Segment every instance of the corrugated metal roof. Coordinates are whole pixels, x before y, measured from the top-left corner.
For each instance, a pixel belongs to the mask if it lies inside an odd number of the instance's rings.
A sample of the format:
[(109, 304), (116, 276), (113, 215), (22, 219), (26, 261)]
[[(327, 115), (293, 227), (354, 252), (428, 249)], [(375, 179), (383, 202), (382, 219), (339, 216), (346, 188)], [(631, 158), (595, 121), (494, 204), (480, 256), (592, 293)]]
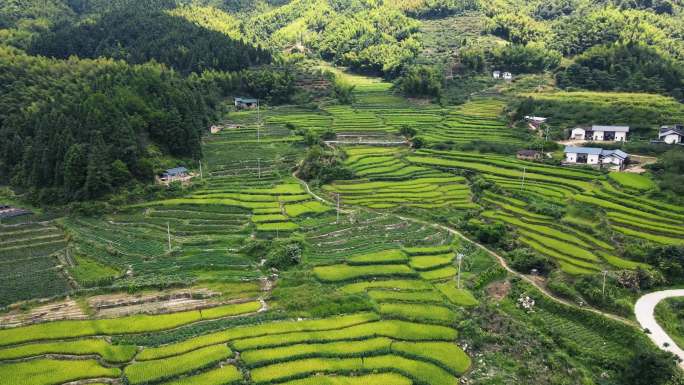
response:
[(564, 153), (577, 153), (593, 155), (601, 155), (603, 149), (600, 148), (584, 147), (567, 146), (564, 150)]
[(629, 132), (630, 128), (627, 126), (613, 126), (597, 125), (593, 125), (592, 127), (592, 131), (596, 131), (603, 132), (607, 131), (616, 132)]
[(607, 157), (607, 156), (616, 157), (623, 159), (623, 160), (629, 157), (629, 154), (626, 153), (618, 149), (614, 150), (603, 150), (601, 154), (602, 156)]
[(175, 168), (174, 168), (166, 170), (164, 174), (167, 175), (173, 176), (185, 173), (189, 172), (188, 171), (188, 169), (184, 167), (177, 167)]

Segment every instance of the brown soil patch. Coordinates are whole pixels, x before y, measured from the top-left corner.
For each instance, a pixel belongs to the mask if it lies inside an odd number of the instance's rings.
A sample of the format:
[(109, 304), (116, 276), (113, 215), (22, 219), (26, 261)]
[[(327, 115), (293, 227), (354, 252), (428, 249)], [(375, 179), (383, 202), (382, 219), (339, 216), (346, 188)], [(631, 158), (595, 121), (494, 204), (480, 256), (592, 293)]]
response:
[(507, 296), (511, 289), (511, 282), (507, 281), (500, 281), (492, 283), (486, 287), (486, 291), (488, 295), (496, 301), (500, 301)]
[(67, 319), (71, 320), (86, 319), (88, 318), (76, 301), (68, 299), (57, 302), (54, 302), (32, 308), (27, 311), (23, 311), (18, 309), (0, 316), (0, 327), (14, 327), (28, 324)]
[(122, 293), (95, 296), (87, 299), (88, 305), (94, 312), (95, 317), (100, 318), (111, 318), (143, 313), (148, 314), (154, 314), (183, 311), (204, 308), (217, 305), (218, 301), (214, 298), (221, 294), (205, 289), (190, 290), (186, 289), (181, 289), (164, 292), (141, 293), (133, 295)]

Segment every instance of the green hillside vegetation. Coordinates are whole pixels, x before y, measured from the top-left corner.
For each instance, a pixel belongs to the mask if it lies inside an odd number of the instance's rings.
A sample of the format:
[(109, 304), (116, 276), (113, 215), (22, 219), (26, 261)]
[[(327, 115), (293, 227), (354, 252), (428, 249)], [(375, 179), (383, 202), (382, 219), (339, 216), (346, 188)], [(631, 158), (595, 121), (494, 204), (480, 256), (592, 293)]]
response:
[(56, 26), (48, 33), (42, 34), (29, 49), (29, 53), (64, 59), (74, 55), (84, 58), (108, 57), (126, 61), (132, 64), (141, 64), (153, 59), (186, 74), (193, 72), (199, 73), (205, 70), (235, 71), (256, 65), (267, 64), (272, 60), (269, 52), (237, 40), (228, 39), (224, 34), (200, 27), (180, 17), (176, 17), (160, 10), (150, 9), (143, 2), (142, 5), (130, 5), (122, 9), (105, 13), (95, 23), (85, 22), (76, 25), (67, 23)]
[[(645, 291), (684, 284), (684, 153), (679, 146), (651, 143), (659, 126), (684, 122), (681, 99), (682, 7), (678, 1), (498, 0), (144, 0), (11, 0), (0, 3), (0, 203), (35, 210), (34, 215), (3, 219), (0, 224), (0, 384), (56, 385), (70, 383), (158, 385), (455, 385), (533, 384), (548, 385), (675, 385), (683, 382), (676, 360), (656, 347), (634, 320), (634, 301)], [(643, 174), (561, 164), (562, 144), (573, 127), (593, 124), (626, 124), (632, 128), (627, 143), (600, 143), (605, 148), (621, 148), (645, 162)], [(658, 307), (658, 318), (679, 342), (680, 304), (674, 300)], [(190, 180), (162, 185), (153, 177), (177, 165), (191, 169)], [(525, 115), (548, 117), (541, 130), (528, 127)], [(236, 97), (258, 98), (258, 108), (238, 108)], [(515, 155), (523, 149), (541, 152), (533, 161)], [(493, 78), (494, 71), (513, 71), (513, 80)]]

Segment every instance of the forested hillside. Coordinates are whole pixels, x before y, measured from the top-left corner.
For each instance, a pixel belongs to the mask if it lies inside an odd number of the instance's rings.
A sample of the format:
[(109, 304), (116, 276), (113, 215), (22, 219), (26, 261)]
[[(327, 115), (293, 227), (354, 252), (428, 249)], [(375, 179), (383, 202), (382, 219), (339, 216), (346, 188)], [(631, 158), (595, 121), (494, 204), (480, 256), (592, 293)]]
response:
[(205, 90), (158, 64), (131, 65), (106, 59), (61, 61), (29, 56), (16, 50), (1, 48), (0, 53), (0, 133), (2, 137), (0, 171), (3, 179), (12, 181), (15, 185), (44, 189), (45, 200), (59, 201), (61, 197), (78, 200), (98, 197), (135, 177), (145, 181), (151, 181), (155, 171), (151, 159), (155, 151), (150, 146), (155, 142), (165, 153), (182, 157), (199, 157), (201, 153), (199, 142), (200, 132), (207, 124), (217, 101), (206, 95)]
[(153, 60), (167, 65), (184, 74), (206, 70), (237, 71), (253, 66), (268, 64), (271, 60), (270, 52), (238, 40), (233, 40), (221, 33), (203, 28), (182, 18), (168, 14), (165, 9), (156, 9), (138, 4), (105, 13), (98, 21), (92, 23), (87, 21), (77, 24), (63, 22), (35, 40), (28, 51), (32, 54), (65, 59), (73, 55), (83, 58), (91, 58), (106, 57), (123, 60), (135, 64), (141, 64)]

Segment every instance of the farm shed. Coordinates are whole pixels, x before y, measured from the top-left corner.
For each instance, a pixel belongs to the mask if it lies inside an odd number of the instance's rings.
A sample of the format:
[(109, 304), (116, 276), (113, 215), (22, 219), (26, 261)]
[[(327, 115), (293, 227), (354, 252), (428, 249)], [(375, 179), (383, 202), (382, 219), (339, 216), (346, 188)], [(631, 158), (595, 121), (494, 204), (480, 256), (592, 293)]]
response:
[(536, 130), (540, 128), (541, 124), (545, 123), (547, 120), (547, 118), (534, 116), (525, 116), (524, 118), (528, 123), (530, 127), (531, 128)]
[(31, 215), (32, 213), (31, 211), (19, 208), (12, 207), (8, 205), (0, 204), (0, 220), (12, 218), (20, 216)]
[(234, 100), (234, 104), (236, 108), (241, 109), (253, 109), (257, 107), (258, 105), (258, 99), (248, 98), (236, 97)]
[(590, 128), (583, 128), (579, 127), (572, 130), (571, 139), (579, 140), (600, 141), (625, 141), (630, 128), (627, 126), (614, 126), (594, 125)]
[(517, 159), (526, 160), (538, 160), (542, 159), (542, 155), (539, 151), (531, 150), (519, 150), (516, 155)]
[(684, 143), (684, 125), (679, 124), (672, 126), (662, 126), (659, 133), (659, 140), (667, 144), (680, 144)]
[(187, 168), (183, 167), (177, 167), (170, 169), (166, 170), (161, 176), (161, 181), (166, 182), (170, 182), (180, 180), (187, 178), (189, 173)]

